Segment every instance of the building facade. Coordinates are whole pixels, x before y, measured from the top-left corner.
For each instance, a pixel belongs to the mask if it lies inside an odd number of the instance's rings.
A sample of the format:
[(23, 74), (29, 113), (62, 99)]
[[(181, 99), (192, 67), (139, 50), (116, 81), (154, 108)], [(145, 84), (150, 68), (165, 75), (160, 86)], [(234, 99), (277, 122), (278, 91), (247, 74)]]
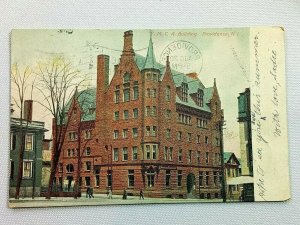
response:
[(253, 162), (252, 141), (251, 118), (251, 106), (250, 97), (251, 95), (250, 88), (246, 88), (244, 92), (240, 93), (238, 97), (238, 115), (239, 131), (240, 141), (241, 163), (241, 175), (245, 177), (248, 181), (243, 183), (243, 190), (242, 197), (243, 201), (254, 201), (254, 195), (253, 172)]
[[(25, 101), (24, 107), (25, 117), (30, 119), (23, 119), (22, 121), (18, 118), (11, 118), (11, 125), (10, 133), (11, 137), (10, 154), (10, 182), (9, 197), (15, 197), (19, 163), (23, 164), (22, 178), (20, 190), (20, 197), (31, 197), (40, 196), (41, 189), (42, 169), (42, 150), (44, 134), (47, 131), (44, 127), (44, 122), (36, 121), (31, 121), (32, 107), (32, 100)], [(21, 130), (21, 126), (23, 127), (24, 143), (24, 150), (21, 146), (22, 139)], [(24, 154), (22, 162), (19, 161), (19, 152), (23, 150)]]
[(240, 170), (240, 163), (238, 159), (233, 152), (224, 152), (224, 170), (226, 179), (228, 186), (227, 184), (226, 194), (227, 198), (229, 201), (234, 200), (239, 200), (241, 195), (241, 185), (239, 184), (231, 184), (231, 181), (240, 176), (241, 175)]
[(146, 197), (160, 197), (185, 198), (193, 197), (202, 198), (220, 198), (222, 170), (221, 165), (221, 141), (220, 122), (224, 119), (215, 79), (211, 88), (206, 88), (195, 73), (185, 74), (171, 69), (168, 56), (165, 65), (157, 63), (154, 55), (152, 39), (150, 37), (147, 55), (143, 57), (135, 53), (133, 47), (133, 31), (125, 31), (124, 36), (124, 45), (119, 64), (115, 66), (114, 75), (109, 83), (109, 55), (98, 55), (97, 80), (97, 87), (79, 92), (73, 99), (66, 113), (69, 121), (66, 140), (64, 144), (56, 176), (56, 182), (60, 185), (66, 185), (72, 188), (72, 183), (79, 179), (82, 188), (93, 186), (94, 192), (105, 193), (110, 187), (114, 194), (121, 194), (125, 188), (129, 194), (137, 195), (142, 188)]

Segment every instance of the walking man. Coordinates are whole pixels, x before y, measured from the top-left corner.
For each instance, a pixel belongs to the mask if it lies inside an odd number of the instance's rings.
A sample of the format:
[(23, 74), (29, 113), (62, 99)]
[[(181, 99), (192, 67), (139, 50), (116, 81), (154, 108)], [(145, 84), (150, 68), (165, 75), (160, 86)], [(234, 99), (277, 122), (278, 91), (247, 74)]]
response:
[(112, 199), (112, 192), (111, 188), (109, 188), (108, 193), (108, 198), (111, 199)]
[(142, 189), (140, 189), (140, 200), (143, 199), (144, 201), (144, 194)]

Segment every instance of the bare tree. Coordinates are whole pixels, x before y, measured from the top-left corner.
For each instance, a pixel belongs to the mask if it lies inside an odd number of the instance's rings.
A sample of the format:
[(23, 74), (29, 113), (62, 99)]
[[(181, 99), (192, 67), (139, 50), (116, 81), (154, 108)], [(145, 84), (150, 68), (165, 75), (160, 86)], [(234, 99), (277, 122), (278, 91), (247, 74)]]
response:
[[(20, 193), (20, 188), (22, 180), (23, 174), (23, 162), (25, 143), (25, 138), (28, 127), (29, 120), (26, 117), (24, 120), (24, 112), (23, 110), (25, 98), (29, 91), (30, 98), (32, 101), (32, 96), (35, 79), (32, 80), (32, 70), (28, 66), (20, 72), (19, 65), (16, 63), (12, 65), (11, 71), (11, 75), (12, 89), (17, 94), (12, 94), (12, 100), (19, 110), (19, 127), (18, 136), (20, 141), (20, 145), (18, 147), (18, 172), (16, 186), (15, 199), (19, 199)], [(34, 197), (34, 192), (33, 195)]]
[[(72, 101), (72, 98), (76, 97), (75, 92), (87, 79), (85, 74), (81, 74), (79, 70), (75, 69), (71, 63), (59, 55), (58, 57), (54, 57), (47, 60), (38, 62), (37, 68), (35, 72), (37, 79), (37, 84), (35, 87), (43, 98), (37, 102), (53, 115), (53, 123), (52, 127), (53, 133), (53, 145), (51, 165), (51, 169), (48, 188), (47, 199), (51, 198), (52, 187), (62, 149), (65, 139), (68, 126), (70, 121), (67, 114), (68, 103)], [(69, 113), (73, 113), (73, 107), (70, 108)]]

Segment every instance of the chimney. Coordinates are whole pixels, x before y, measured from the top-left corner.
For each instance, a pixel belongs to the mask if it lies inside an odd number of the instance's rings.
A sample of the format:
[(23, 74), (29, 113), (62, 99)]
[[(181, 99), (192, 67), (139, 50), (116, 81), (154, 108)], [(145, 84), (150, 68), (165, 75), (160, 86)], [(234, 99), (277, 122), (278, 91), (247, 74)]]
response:
[(25, 100), (24, 103), (24, 108), (23, 119), (29, 122), (33, 121), (32, 120), (32, 111), (33, 101), (31, 100)]
[(196, 80), (197, 78), (198, 80), (198, 76), (197, 73), (193, 72), (194, 73), (190, 73), (186, 74), (187, 76), (191, 78)]
[(134, 53), (133, 46), (132, 38), (133, 40), (133, 34), (132, 30), (128, 30), (130, 31), (125, 31), (124, 34), (124, 41), (123, 54), (128, 54), (128, 53), (130, 54)]
[(97, 62), (97, 90), (101, 90), (104, 92), (106, 91), (109, 84), (109, 56), (107, 55), (98, 55)]

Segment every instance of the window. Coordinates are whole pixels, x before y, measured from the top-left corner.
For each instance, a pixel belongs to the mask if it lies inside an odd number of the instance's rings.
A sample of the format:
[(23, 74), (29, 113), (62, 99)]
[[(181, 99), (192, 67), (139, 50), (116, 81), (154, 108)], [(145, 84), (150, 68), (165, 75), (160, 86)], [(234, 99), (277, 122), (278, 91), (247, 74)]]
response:
[(201, 107), (203, 107), (203, 91), (200, 89), (198, 89), (196, 100), (196, 104)]
[(182, 162), (182, 149), (179, 149), (178, 154), (178, 161), (181, 162)]
[(124, 102), (126, 102), (130, 101), (130, 90), (129, 86), (126, 85), (126, 87), (124, 84), (123, 95)]
[(90, 156), (91, 154), (91, 148), (89, 147), (87, 147), (85, 151), (86, 156)]
[(158, 79), (158, 77), (156, 73), (153, 73), (152, 79), (153, 81), (157, 81)]
[(33, 150), (33, 134), (26, 134), (25, 137), (25, 151), (29, 151)]
[(137, 100), (139, 96), (138, 82), (136, 81), (134, 82), (133, 93), (133, 100)]
[(173, 149), (171, 146), (169, 149), (169, 161), (172, 161), (173, 159)]
[(119, 131), (118, 130), (114, 130), (114, 139), (118, 139), (119, 137)]
[(15, 133), (11, 133), (11, 147), (10, 145), (11, 149), (11, 150), (15, 150), (16, 148), (16, 137), (17, 137)]
[(118, 153), (118, 148), (114, 148), (113, 153), (113, 159), (114, 161), (118, 161), (118, 157), (119, 151)]
[(205, 136), (205, 144), (208, 144), (208, 136)]
[(171, 136), (171, 130), (170, 129), (166, 129), (166, 137), (168, 140)]
[(112, 171), (111, 170), (107, 170), (107, 186), (110, 187), (112, 186)]
[(219, 156), (218, 153), (215, 153), (214, 162), (215, 165), (217, 165), (219, 161), (218, 156)]
[(150, 88), (147, 88), (146, 94), (147, 92), (147, 96), (149, 99), (151, 95), (150, 91)]
[(169, 109), (167, 109), (165, 113), (165, 117), (168, 119), (171, 119), (171, 110)]
[(189, 150), (188, 153), (188, 162), (191, 163), (192, 161), (192, 150)]
[(217, 172), (213, 172), (213, 174), (214, 186), (217, 186), (218, 184), (217, 180), (218, 176)]
[(187, 141), (190, 142), (191, 142), (191, 135), (192, 137), (191, 133), (188, 133), (187, 136)]
[(216, 137), (215, 140), (216, 138), (216, 146), (220, 146), (219, 138)]
[(123, 138), (127, 138), (128, 136), (128, 129), (123, 129)]
[(68, 164), (66, 167), (66, 169), (67, 173), (71, 173), (74, 172), (74, 168), (73, 164)]
[(182, 132), (180, 131), (178, 131), (177, 136), (177, 140), (181, 140), (182, 138)]
[(200, 144), (200, 135), (197, 135), (197, 144)]
[(63, 172), (63, 165), (64, 164), (60, 163), (58, 165), (58, 172)]
[(164, 159), (166, 162), (167, 159), (168, 149), (169, 148), (165, 146), (164, 151)]
[(147, 75), (146, 76), (147, 80), (151, 80), (151, 73), (149, 72), (145, 74)]
[(123, 77), (123, 81), (124, 83), (128, 83), (129, 82), (131, 77), (129, 73), (127, 72), (126, 72)]
[(156, 159), (157, 153), (157, 147), (158, 146), (154, 145), (152, 147), (152, 159)]
[(199, 186), (203, 186), (203, 173), (201, 170), (199, 173)]
[(157, 130), (156, 126), (153, 126), (152, 129), (152, 136), (156, 136), (157, 134)]
[(150, 126), (146, 126), (146, 136), (150, 136)]
[(133, 138), (139, 137), (138, 136), (138, 128), (132, 128), (132, 134)]
[(206, 182), (205, 180), (206, 186), (209, 186), (209, 172), (206, 172)]
[(178, 170), (177, 173), (177, 186), (180, 187), (182, 186), (182, 170)]
[(165, 95), (165, 97), (166, 101), (170, 101), (171, 95), (171, 90), (170, 86), (166, 86)]
[(86, 164), (86, 171), (90, 171), (91, 169), (91, 163), (92, 162), (88, 161), (84, 164)]
[(69, 132), (69, 140), (73, 141), (76, 140), (77, 140), (78, 136), (77, 132)]
[(128, 149), (129, 148), (125, 147), (123, 149), (123, 160), (126, 161), (128, 160)]
[(156, 98), (156, 94), (157, 95), (156, 89), (152, 89), (152, 98)]
[(197, 151), (197, 163), (200, 164), (200, 151)]
[(206, 152), (205, 159), (207, 165), (209, 162), (209, 152)]
[(117, 112), (114, 112), (114, 120), (117, 121), (119, 120), (119, 111), (115, 111)]
[(14, 177), (14, 161), (11, 161), (10, 164), (10, 179), (13, 179)]
[(157, 116), (157, 113), (156, 106), (153, 106), (152, 109), (152, 116)]
[(129, 118), (129, 111), (128, 110), (124, 110), (123, 115), (124, 120), (128, 120)]
[(85, 186), (90, 186), (91, 185), (90, 178), (91, 177), (85, 177)]
[(120, 101), (120, 87), (118, 84), (115, 89), (116, 89), (115, 92), (114, 96), (115, 102), (115, 103), (119, 103)]
[(181, 97), (182, 101), (187, 102), (188, 100), (188, 84), (186, 83), (182, 83), (181, 88)]
[(85, 139), (91, 139), (91, 135), (92, 137), (91, 132), (93, 131), (89, 130), (85, 130)]
[(150, 145), (146, 145), (146, 159), (150, 159)]
[(146, 116), (150, 116), (150, 106), (146, 106)]
[(101, 175), (97, 174), (95, 176), (95, 186), (98, 187), (100, 186), (100, 176)]
[(134, 170), (128, 170), (128, 187), (134, 187)]
[(166, 170), (165, 181), (165, 186), (167, 187), (171, 186), (170, 185), (171, 171), (170, 170)]
[(72, 149), (71, 152), (71, 156), (74, 157), (75, 155), (75, 149)]
[(154, 183), (155, 173), (151, 171), (152, 172), (147, 172), (147, 184), (149, 188), (150, 186), (150, 188), (154, 186)]
[(134, 119), (138, 118), (138, 109), (136, 108), (134, 109), (133, 110), (133, 117)]
[(67, 152), (67, 156), (70, 157), (71, 155), (71, 149), (68, 149)]
[(138, 150), (137, 146), (133, 146), (132, 151), (132, 158), (133, 160), (137, 160), (138, 156)]

